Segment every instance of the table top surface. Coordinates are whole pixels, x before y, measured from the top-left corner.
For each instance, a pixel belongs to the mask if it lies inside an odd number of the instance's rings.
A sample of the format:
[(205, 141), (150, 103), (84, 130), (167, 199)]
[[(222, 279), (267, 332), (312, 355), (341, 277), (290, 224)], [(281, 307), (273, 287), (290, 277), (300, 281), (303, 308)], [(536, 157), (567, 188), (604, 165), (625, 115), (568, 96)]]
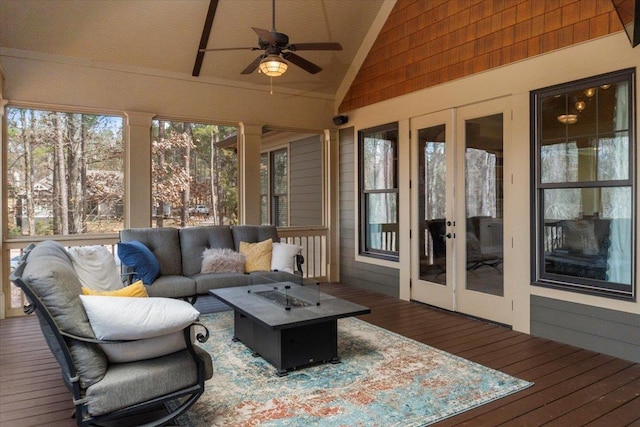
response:
[(334, 320), (341, 318), (371, 313), (369, 308), (320, 292), (318, 285), (300, 285), (288, 282), (270, 284), (235, 287), (209, 290), (210, 294), (230, 306), (236, 311), (250, 318), (267, 328), (275, 330), (295, 327)]

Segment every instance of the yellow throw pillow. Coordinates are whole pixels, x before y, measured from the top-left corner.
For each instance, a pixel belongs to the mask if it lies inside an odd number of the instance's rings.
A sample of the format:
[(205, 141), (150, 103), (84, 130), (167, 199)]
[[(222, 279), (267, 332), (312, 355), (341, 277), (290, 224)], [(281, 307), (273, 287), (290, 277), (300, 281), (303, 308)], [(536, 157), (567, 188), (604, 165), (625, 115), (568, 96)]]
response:
[(240, 242), (239, 252), (245, 255), (246, 259), (245, 268), (245, 272), (264, 271), (269, 271), (271, 266), (271, 256), (273, 243), (271, 239), (267, 239), (267, 240), (257, 243)]
[(82, 294), (85, 295), (110, 296), (129, 297), (149, 297), (143, 283), (141, 279), (133, 284), (113, 291), (94, 291), (86, 287), (82, 287)]

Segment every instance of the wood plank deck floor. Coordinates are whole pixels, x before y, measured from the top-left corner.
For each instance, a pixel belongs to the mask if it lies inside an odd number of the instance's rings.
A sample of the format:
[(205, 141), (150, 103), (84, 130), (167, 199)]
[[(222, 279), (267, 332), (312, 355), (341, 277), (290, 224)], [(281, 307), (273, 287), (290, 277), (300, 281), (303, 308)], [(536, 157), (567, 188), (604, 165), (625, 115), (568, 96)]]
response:
[[(368, 306), (373, 312), (360, 318), (371, 323), (440, 349), (535, 383), (533, 387), (443, 421), (437, 426), (495, 426), (499, 425), (532, 426), (544, 425), (568, 427), (579, 426), (640, 426), (640, 364), (516, 332), (500, 326), (375, 293), (337, 284), (321, 284), (322, 291)], [(29, 426), (72, 426), (76, 423), (69, 418), (73, 408), (69, 394), (62, 381), (57, 363), (46, 346), (35, 316), (0, 320), (0, 426), (14, 427)]]

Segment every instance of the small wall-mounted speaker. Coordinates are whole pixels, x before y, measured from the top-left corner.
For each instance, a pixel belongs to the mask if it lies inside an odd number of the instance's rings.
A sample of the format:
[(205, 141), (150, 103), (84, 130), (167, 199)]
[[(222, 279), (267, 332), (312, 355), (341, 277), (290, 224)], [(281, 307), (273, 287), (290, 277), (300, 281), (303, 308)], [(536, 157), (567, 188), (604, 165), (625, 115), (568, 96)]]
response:
[(339, 115), (334, 117), (333, 118), (333, 123), (337, 126), (339, 126), (347, 123), (348, 121), (348, 117), (344, 115)]

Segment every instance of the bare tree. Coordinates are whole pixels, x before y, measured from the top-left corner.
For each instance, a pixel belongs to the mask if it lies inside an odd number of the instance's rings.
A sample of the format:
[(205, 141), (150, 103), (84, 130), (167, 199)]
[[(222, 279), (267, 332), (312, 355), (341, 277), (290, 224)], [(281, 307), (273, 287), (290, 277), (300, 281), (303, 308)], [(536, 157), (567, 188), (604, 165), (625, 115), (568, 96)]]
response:
[[(19, 111), (22, 124), (24, 151), (24, 173), (26, 210), (27, 224), (21, 223), (23, 235), (26, 227), (26, 234), (31, 235), (35, 235), (35, 220), (33, 195), (34, 171), (34, 166), (33, 149), (36, 143), (36, 119), (33, 113), (30, 114), (30, 127), (26, 123), (26, 110), (23, 109)], [(18, 213), (23, 216), (23, 212)]]
[(84, 215), (85, 197), (85, 192), (83, 186), (82, 175), (86, 176), (86, 171), (83, 170), (87, 163), (83, 162), (84, 156), (84, 141), (86, 136), (83, 130), (83, 121), (81, 118), (79, 126), (72, 113), (67, 113), (66, 116), (68, 141), (69, 140), (67, 153), (68, 187), (69, 215), (69, 233), (74, 234), (85, 232), (86, 223)]
[[(193, 131), (190, 123), (186, 122), (183, 125), (184, 136), (188, 139), (188, 143), (184, 144), (183, 148), (184, 152), (183, 161), (184, 159), (184, 172), (186, 176), (190, 177), (191, 148), (196, 146), (193, 143)], [(188, 209), (190, 201), (190, 186), (188, 185), (182, 189), (182, 200), (180, 212), (181, 213), (180, 218), (181, 227), (185, 227), (188, 223), (188, 218), (189, 216)]]
[(216, 145), (218, 135), (215, 131), (211, 131), (210, 158), (210, 181), (211, 203), (212, 208), (210, 213), (212, 217), (213, 222), (217, 225), (221, 224), (221, 218), (222, 216), (221, 207), (219, 200), (218, 192), (220, 191), (219, 184), (220, 179), (219, 174), (220, 174), (219, 155), (218, 149)]
[(53, 211), (54, 215), (53, 220), (54, 230), (55, 234), (61, 234), (65, 235), (69, 234), (69, 215), (68, 192), (66, 177), (65, 157), (64, 148), (65, 144), (64, 131), (65, 130), (64, 117), (63, 113), (53, 113), (54, 127), (54, 155), (53, 194)]

